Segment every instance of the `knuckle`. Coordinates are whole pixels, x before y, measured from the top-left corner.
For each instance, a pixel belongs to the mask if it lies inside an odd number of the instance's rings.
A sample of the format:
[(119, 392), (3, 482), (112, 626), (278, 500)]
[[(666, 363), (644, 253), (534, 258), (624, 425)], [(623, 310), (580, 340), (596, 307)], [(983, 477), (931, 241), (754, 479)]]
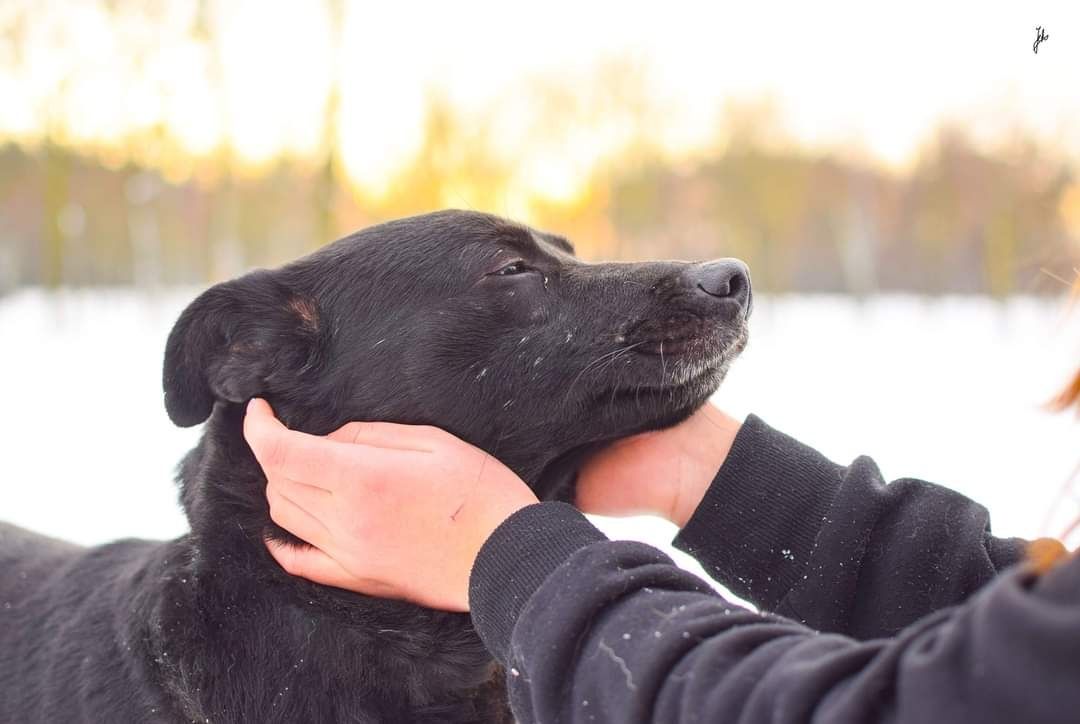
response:
[(447, 437), (447, 433), (440, 428), (430, 425), (421, 425), (418, 431), (422, 436), (436, 442), (443, 441)]
[(371, 430), (371, 423), (360, 421), (354, 421), (347, 424), (346, 429), (347, 433), (346, 438), (354, 444), (359, 443), (360, 439)]
[(302, 572), (303, 567), (299, 552), (295, 546), (289, 545), (282, 549), (282, 558), (281, 562), (284, 569), (291, 574), (298, 575)]
[[(345, 525), (345, 532), (347, 537), (353, 541), (369, 539), (369, 527), (368, 523), (363, 516), (355, 516), (348, 521)], [(357, 553), (362, 557), (366, 554), (363, 550)]]
[(275, 436), (267, 441), (263, 454), (263, 467), (270, 469), (280, 469), (286, 464), (288, 454), (286, 442), (282, 436)]
[(371, 501), (389, 501), (397, 489), (394, 483), (395, 476), (402, 476), (402, 470), (380, 470), (376, 469), (361, 478), (362, 485), (358, 487), (357, 493), (365, 499), (357, 502), (370, 504)]
[(284, 527), (284, 522), (279, 500), (276, 497), (269, 500), (269, 510), (268, 510), (270, 519), (275, 523)]

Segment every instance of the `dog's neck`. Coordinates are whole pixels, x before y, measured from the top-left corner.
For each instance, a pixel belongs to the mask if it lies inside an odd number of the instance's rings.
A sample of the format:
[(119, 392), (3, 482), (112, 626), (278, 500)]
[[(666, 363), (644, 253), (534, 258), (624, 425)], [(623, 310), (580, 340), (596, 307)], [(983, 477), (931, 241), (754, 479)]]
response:
[[(284, 573), (268, 553), (265, 542), (269, 538), (304, 544), (271, 521), (265, 495), (266, 477), (243, 437), (244, 406), (218, 403), (206, 424), (200, 444), (184, 458), (179, 471), (180, 497), (201, 559), (210, 561), (229, 560), (239, 576), (254, 576), (293, 591), (296, 597), (351, 616), (358, 595), (311, 583)], [(552, 461), (552, 456), (525, 456), (520, 454), (506, 463), (544, 498), (572, 500), (572, 483), (578, 455), (569, 454)], [(402, 609), (418, 608), (399, 601), (364, 597), (363, 624), (377, 619), (398, 619)], [(285, 414), (282, 419), (290, 426), (316, 432), (337, 428), (335, 421), (304, 420)]]
[[(242, 436), (243, 407), (218, 404), (199, 444), (183, 461), (180, 472), (181, 498), (192, 529), (178, 581), (162, 596), (162, 610), (172, 617), (179, 611), (189, 611), (187, 618), (207, 627), (207, 640), (218, 641), (226, 630), (230, 644), (240, 650), (248, 646), (252, 667), (272, 665), (257, 659), (261, 651), (277, 661), (291, 655), (319, 668), (319, 647), (325, 645), (356, 653), (356, 667), (371, 650), (402, 651), (401, 671), (413, 672), (418, 680), (437, 679), (446, 683), (442, 697), (473, 689), (490, 678), (492, 659), (473, 630), (468, 615), (432, 610), (395, 600), (374, 598), (316, 584), (286, 574), (269, 555), (264, 543), (267, 536), (288, 537), (270, 521), (265, 494), (266, 479)], [(153, 645), (165, 651), (189, 650), (199, 657), (198, 644), (181, 646), (175, 641), (163, 640)], [(297, 630), (296, 617), (305, 622), (300, 628), (320, 632), (315, 639), (292, 640), (287, 633)], [(408, 688), (412, 683), (387, 681), (383, 686)], [(199, 660), (218, 660), (207, 651)], [(395, 648), (395, 636), (406, 642)]]
[[(206, 544), (223, 543), (233, 551), (238, 543), (249, 543), (261, 553), (265, 552), (263, 541), (268, 537), (295, 541), (271, 521), (265, 495), (266, 477), (243, 436), (244, 406), (218, 402), (206, 424), (199, 444), (183, 459), (178, 476), (182, 504), (193, 530)], [(581, 456), (548, 449), (539, 453), (508, 438), (500, 438), (499, 449), (491, 451), (542, 497), (551, 489), (562, 485), (574, 466), (567, 463)], [(290, 413), (282, 410), (282, 421), (291, 428), (318, 435), (336, 428), (342, 423), (318, 418), (315, 413)], [(450, 430), (467, 440), (469, 436), (463, 432)], [(486, 448), (483, 440), (468, 440)], [(205, 528), (205, 524), (212, 521), (213, 528)]]
[(243, 441), (242, 432), (243, 415), (239, 406), (218, 404), (205, 426), (200, 442), (182, 461), (178, 476), (181, 502), (193, 533), (201, 546), (213, 548), (225, 547), (234, 552), (242, 552), (264, 541), (269, 520), (268, 505), (260, 489), (265, 489), (266, 480), (251, 450)]
[[(219, 404), (206, 424), (201, 441), (183, 460), (179, 473), (180, 497), (191, 527), (192, 539), (201, 560), (215, 561), (214, 567), (220, 569), (219, 561), (228, 559), (238, 579), (256, 578), (292, 592), (297, 600), (348, 616), (359, 609), (363, 615), (358, 620), (349, 620), (354, 624), (386, 624), (382, 619), (396, 619), (417, 607), (399, 601), (366, 597), (313, 583), (286, 574), (268, 554), (266, 539), (276, 539), (303, 545), (300, 541), (272, 522), (265, 494), (266, 477), (243, 437), (242, 431), (244, 411), (243, 406)], [(359, 599), (365, 604), (358, 609), (355, 605)]]

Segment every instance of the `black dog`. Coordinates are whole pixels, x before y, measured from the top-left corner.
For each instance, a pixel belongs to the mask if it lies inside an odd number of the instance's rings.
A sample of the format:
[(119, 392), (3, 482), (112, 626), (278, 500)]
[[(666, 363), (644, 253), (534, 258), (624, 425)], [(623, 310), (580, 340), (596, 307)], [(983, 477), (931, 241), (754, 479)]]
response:
[(486, 214), (448, 211), (396, 221), (362, 231), (276, 271), (258, 271), (207, 290), (182, 313), (167, 344), (164, 378), (168, 415), (181, 426), (208, 421), (201, 442), (182, 462), (178, 479), (191, 533), (169, 543), (127, 540), (88, 550), (0, 524), (0, 722), (474, 722), (509, 720), (501, 679), (465, 615), (439, 612), (396, 601), (361, 596), (288, 577), (267, 554), (263, 539), (289, 536), (269, 521), (264, 478), (241, 434), (244, 403), (255, 395), (265, 397), (288, 426), (322, 435), (353, 419), (438, 425), (503, 459), (544, 498), (570, 498), (576, 462), (592, 448), (612, 439), (677, 423), (706, 401), (745, 342), (751, 287), (742, 262), (589, 264), (576, 260), (569, 242)]

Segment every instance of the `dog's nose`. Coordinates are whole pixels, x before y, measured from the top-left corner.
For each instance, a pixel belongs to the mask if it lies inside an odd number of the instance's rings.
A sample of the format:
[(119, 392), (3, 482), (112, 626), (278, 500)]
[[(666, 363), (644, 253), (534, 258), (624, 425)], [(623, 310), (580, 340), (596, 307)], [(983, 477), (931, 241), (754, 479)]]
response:
[(749, 271), (747, 265), (738, 259), (728, 258), (695, 265), (689, 271), (689, 281), (698, 292), (719, 299), (728, 299), (737, 302), (742, 309), (744, 317), (749, 317), (752, 310), (752, 292)]

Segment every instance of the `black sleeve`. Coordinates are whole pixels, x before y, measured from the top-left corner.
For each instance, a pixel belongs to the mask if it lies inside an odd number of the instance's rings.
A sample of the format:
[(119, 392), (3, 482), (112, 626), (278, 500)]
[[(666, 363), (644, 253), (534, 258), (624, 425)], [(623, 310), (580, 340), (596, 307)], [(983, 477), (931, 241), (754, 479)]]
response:
[(928, 615), (891, 638), (862, 641), (836, 634), (820, 634), (781, 616), (754, 613), (729, 604), (695, 576), (674, 566), (663, 553), (640, 543), (607, 541), (578, 511), (561, 503), (545, 503), (521, 509), (497, 529), (481, 550), (472, 573), (470, 595), (473, 620), (486, 645), (506, 667), (512, 704), (518, 721), (551, 723), (726, 722), (783, 724), (797, 722), (979, 722), (1076, 722), (1080, 701), (1080, 559), (1074, 558), (1038, 579), (1019, 566), (1002, 574), (962, 604)]
[(992, 537), (987, 509), (954, 491), (919, 480), (901, 479), (887, 484), (873, 460), (862, 456), (846, 467), (833, 463), (814, 450), (775, 430), (751, 414), (742, 427), (727, 458), (696, 511), (673, 544), (696, 558), (717, 581), (761, 608), (799, 621), (817, 630), (841, 633), (861, 639), (890, 635), (935, 610), (961, 602), (1024, 555), (1025, 541)]

